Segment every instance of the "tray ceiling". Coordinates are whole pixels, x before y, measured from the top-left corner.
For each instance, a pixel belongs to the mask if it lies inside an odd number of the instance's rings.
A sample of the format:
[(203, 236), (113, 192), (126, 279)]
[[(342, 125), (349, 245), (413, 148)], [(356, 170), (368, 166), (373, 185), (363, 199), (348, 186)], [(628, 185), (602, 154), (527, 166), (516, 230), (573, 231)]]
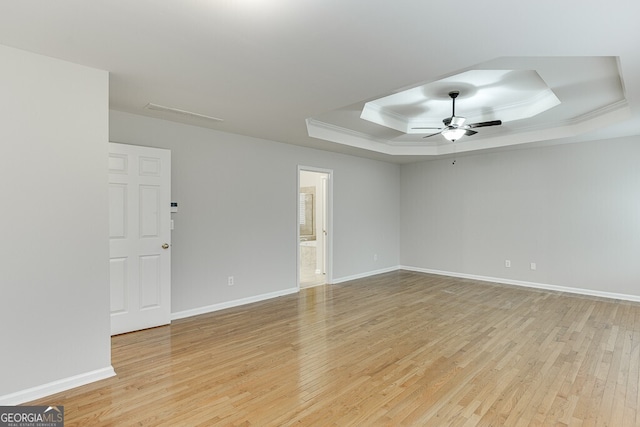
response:
[[(231, 1), (171, 0), (116, 1), (112, 0), (0, 1), (0, 44), (108, 71), (110, 75), (110, 109), (253, 137), (259, 142), (269, 140), (399, 163), (448, 154), (453, 144), (458, 151), (531, 146), (640, 135), (640, 54), (638, 50), (640, 2), (633, 0), (593, 2), (543, 0), (518, 4), (505, 0), (464, 3), (464, 19), (443, 19), (448, 3), (428, 1), (235, 0)], [(417, 107), (402, 99), (397, 110), (384, 105), (381, 111), (389, 116), (397, 114), (410, 120), (439, 122), (448, 115), (444, 97), (452, 82), (461, 93), (457, 108), (464, 117), (486, 117), (485, 108), (501, 114), (505, 123), (448, 145), (439, 137), (425, 138), (361, 118), (366, 105), (417, 87), (434, 92)], [(561, 103), (529, 118), (509, 119), (516, 107), (500, 106), (498, 88), (514, 87), (508, 75), (490, 92), (477, 78), (464, 73), (486, 70), (534, 71)], [(414, 110), (428, 114), (413, 115)]]
[[(508, 146), (579, 135), (594, 129), (622, 121), (630, 116), (616, 57), (512, 57), (493, 60), (441, 79), (394, 92), (376, 99), (363, 101), (307, 119), (308, 135), (339, 143), (392, 155), (437, 155)], [(495, 120), (502, 120), (502, 126), (478, 129), (476, 135), (463, 137), (452, 143), (440, 135), (429, 136), (437, 130), (417, 130), (416, 127), (443, 127), (443, 119), (452, 116), (451, 91), (460, 91), (456, 101), (456, 116), (465, 117), (467, 123)]]

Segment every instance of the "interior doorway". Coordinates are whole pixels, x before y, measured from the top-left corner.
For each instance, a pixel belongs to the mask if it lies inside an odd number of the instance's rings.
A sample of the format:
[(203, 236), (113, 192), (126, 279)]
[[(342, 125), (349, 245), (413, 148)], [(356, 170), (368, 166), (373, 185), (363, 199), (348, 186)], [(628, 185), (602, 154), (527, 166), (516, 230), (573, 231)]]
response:
[(298, 167), (298, 174), (298, 240), (298, 282), (300, 288), (316, 286), (330, 283), (331, 261), (330, 251), (331, 233), (331, 179), (332, 171), (307, 167)]

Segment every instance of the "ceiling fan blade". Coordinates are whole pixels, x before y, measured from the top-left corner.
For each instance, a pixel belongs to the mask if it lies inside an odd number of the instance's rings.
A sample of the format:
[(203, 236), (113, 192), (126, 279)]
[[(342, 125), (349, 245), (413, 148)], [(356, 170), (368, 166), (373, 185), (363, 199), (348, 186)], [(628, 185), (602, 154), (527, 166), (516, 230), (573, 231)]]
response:
[(477, 134), (478, 132), (471, 130), (466, 130), (465, 135), (467, 136), (471, 136)]
[(412, 130), (430, 129), (440, 130), (443, 128), (437, 127), (414, 127), (410, 129), (414, 129)]
[(427, 135), (422, 138), (427, 138), (437, 135), (441, 134), (441, 132), (437, 132), (429, 135)]
[(494, 121), (490, 121), (475, 123), (466, 125), (465, 127), (469, 128), (473, 128), (486, 127), (499, 125), (503, 124), (501, 120), (492, 120)]

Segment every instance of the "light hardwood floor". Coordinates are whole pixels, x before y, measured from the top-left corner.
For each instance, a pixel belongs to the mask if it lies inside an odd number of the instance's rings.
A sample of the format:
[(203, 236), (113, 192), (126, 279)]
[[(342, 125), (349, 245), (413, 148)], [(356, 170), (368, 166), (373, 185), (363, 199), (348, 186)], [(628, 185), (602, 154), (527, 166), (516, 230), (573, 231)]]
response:
[(303, 288), (311, 287), (327, 283), (326, 282), (326, 276), (320, 273), (316, 273), (318, 265), (316, 256), (317, 246), (304, 246), (300, 245), (300, 269), (299, 273), (300, 287)]
[(118, 376), (31, 403), (65, 405), (66, 426), (355, 426), (566, 426), (579, 425), (640, 426), (640, 304), (519, 288), (403, 271), (399, 271), (338, 285), (310, 288), (293, 295), (173, 322), (173, 325), (112, 337), (112, 362)]

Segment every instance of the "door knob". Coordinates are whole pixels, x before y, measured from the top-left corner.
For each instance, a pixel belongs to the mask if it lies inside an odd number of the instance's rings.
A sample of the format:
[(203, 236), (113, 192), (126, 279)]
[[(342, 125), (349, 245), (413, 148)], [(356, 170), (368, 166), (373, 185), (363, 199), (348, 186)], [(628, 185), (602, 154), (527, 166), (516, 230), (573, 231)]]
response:
[(170, 245), (168, 243), (164, 243), (162, 246), (163, 249), (168, 249)]

